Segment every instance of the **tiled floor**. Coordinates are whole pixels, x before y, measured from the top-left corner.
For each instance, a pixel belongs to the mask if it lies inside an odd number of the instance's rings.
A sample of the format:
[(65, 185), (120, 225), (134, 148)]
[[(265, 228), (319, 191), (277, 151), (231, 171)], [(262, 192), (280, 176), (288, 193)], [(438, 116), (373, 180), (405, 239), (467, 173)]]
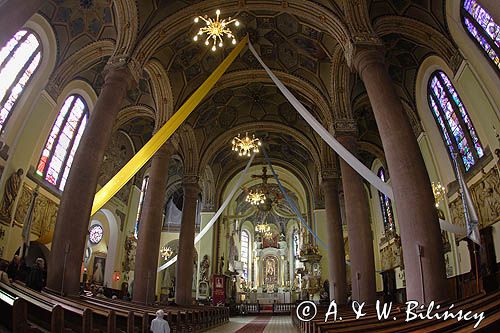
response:
[[(252, 321), (256, 322), (255, 321), (259, 317), (251, 316), (247, 316), (243, 317), (234, 317), (230, 318), (230, 322), (222, 326), (220, 326), (209, 331), (209, 333), (233, 333), (245, 327), (245, 331), (252, 328)], [(299, 333), (292, 324), (290, 316), (272, 316), (269, 322), (263, 331), (263, 333)]]

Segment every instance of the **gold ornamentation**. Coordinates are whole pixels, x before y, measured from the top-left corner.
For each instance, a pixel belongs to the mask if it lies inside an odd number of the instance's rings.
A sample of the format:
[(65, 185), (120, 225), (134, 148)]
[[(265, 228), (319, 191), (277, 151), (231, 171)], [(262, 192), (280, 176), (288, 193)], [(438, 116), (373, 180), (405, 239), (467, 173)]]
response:
[[(54, 231), (57, 216), (58, 206), (56, 203), (44, 195), (41, 190), (35, 202), (33, 213), (33, 220), (31, 229), (31, 233), (41, 238), (45, 235), (49, 234)], [(34, 189), (25, 183), (22, 188), (14, 217), (14, 222), (21, 227), (27, 213)]]
[(239, 156), (246, 156), (250, 157), (252, 150), (255, 154), (259, 152), (259, 148), (261, 144), (260, 140), (253, 135), (252, 134), (252, 138), (249, 137), (247, 132), (244, 138), (240, 138), (240, 134), (232, 140), (232, 150), (237, 151)]
[(432, 182), (432, 187), (433, 193), (435, 200), (435, 207), (437, 208), (439, 207), (439, 203), (443, 200), (446, 194), (446, 188), (439, 182)]
[(226, 20), (227, 19), (220, 19), (220, 10), (216, 9), (216, 15), (217, 15), (215, 19), (209, 18), (207, 15), (203, 16), (199, 16), (194, 19), (195, 24), (196, 23), (200, 22), (200, 18), (206, 25), (206, 26), (199, 29), (198, 33), (192, 38), (195, 42), (206, 33), (207, 37), (205, 41), (205, 45), (210, 45), (210, 40), (212, 40), (212, 46), (211, 50), (216, 52), (217, 46), (221, 48), (223, 47), (223, 40), (224, 36), (230, 39), (232, 44), (235, 45), (237, 42), (234, 35), (229, 26), (232, 22), (237, 27), (240, 25), (239, 21), (230, 17)]
[(250, 203), (252, 205), (256, 206), (264, 203), (266, 199), (266, 197), (264, 193), (260, 190), (254, 190), (256, 191), (250, 190), (247, 195), (245, 201)]
[(172, 255), (173, 254), (173, 250), (168, 246), (164, 246), (160, 249), (160, 253), (163, 259), (165, 260), (169, 259)]

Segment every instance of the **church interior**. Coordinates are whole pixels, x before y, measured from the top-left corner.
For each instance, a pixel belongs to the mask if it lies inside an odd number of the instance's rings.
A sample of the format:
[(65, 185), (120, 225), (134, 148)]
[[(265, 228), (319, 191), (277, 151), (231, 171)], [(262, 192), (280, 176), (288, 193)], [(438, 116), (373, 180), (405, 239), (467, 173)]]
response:
[[(500, 313), (500, 2), (493, 0), (0, 0), (0, 332), (416, 332), (499, 332)], [(481, 314), (481, 323), (466, 316), (442, 320), (444, 310)], [(414, 300), (429, 316), (409, 321), (407, 315)], [(392, 304), (390, 319), (381, 319), (376, 304)], [(357, 317), (355, 306), (364, 303), (365, 314)], [(329, 315), (333, 303), (342, 319)]]

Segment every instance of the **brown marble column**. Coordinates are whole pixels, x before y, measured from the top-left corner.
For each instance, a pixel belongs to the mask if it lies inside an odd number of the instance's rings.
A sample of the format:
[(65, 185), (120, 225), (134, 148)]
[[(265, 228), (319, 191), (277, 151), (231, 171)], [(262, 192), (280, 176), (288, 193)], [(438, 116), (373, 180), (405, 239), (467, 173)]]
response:
[[(344, 195), (349, 245), (349, 253), (351, 273), (352, 291), (352, 300), (373, 304), (376, 300), (376, 293), (375, 270), (373, 246), (373, 239), (369, 216), (370, 216), (369, 205), (367, 196), (361, 176), (354, 170), (341, 158), (340, 163)], [(347, 149), (356, 155), (357, 149), (357, 138), (353, 135), (337, 136), (338, 141)]]
[(394, 85), (385, 66), (383, 53), (376, 47), (364, 47), (355, 51), (352, 62), (364, 82), (380, 134), (391, 178), (401, 237), (405, 270), (407, 299), (429, 302), (445, 299), (448, 293), (441, 239), (440, 228), (429, 177), (415, 136), (400, 99), (395, 90)]
[(172, 146), (168, 144), (162, 147), (155, 155), (152, 160), (149, 176), (149, 181), (145, 196), (139, 229), (135, 265), (133, 299), (136, 302), (150, 304), (154, 302), (155, 298), (156, 282), (160, 242), (163, 217), (163, 210), (165, 202), (165, 195), (168, 177), (168, 165), (170, 157), (172, 153)]
[(197, 208), (197, 201), (200, 190), (196, 177), (185, 177), (183, 184), (184, 196), (182, 214), (181, 226), (179, 238), (179, 242), (178, 257), (176, 265), (176, 273), (175, 300), (178, 305), (192, 305), (192, 299), (193, 265), (194, 249), (195, 227)]
[(500, 20), (500, 3), (496, 0), (480, 0), (479, 3), (492, 17), (494, 19), (495, 23), (499, 24)]
[(77, 296), (79, 292), (80, 275), (88, 228), (91, 209), (96, 190), (98, 178), (105, 151), (108, 145), (116, 118), (127, 90), (134, 81), (128, 68), (124, 66), (116, 67), (108, 67), (103, 86), (95, 106), (90, 114), (90, 118), (75, 155), (62, 197), (57, 217), (49, 261), (47, 281), (47, 287), (53, 291)]
[(0, 48), (2, 48), (14, 34), (18, 32), (23, 26), (40, 8), (46, 0), (8, 0), (0, 6)]
[(338, 179), (334, 178), (323, 178), (322, 184), (325, 200), (325, 208), (328, 237), (328, 256), (329, 280), (330, 300), (335, 300), (337, 304), (343, 305), (347, 303), (346, 286), (346, 268), (344, 242), (343, 235), (338, 188)]

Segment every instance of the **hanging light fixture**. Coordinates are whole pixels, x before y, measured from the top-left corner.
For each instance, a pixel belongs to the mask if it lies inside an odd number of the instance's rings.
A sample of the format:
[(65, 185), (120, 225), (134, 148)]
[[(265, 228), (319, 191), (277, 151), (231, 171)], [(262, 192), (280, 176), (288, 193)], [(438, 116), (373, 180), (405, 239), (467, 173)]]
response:
[(247, 132), (244, 138), (240, 138), (240, 134), (236, 137), (233, 138), (232, 142), (232, 150), (237, 151), (239, 156), (250, 156), (252, 151), (258, 153), (261, 145), (261, 141), (252, 134), (252, 138), (249, 137)]
[(245, 200), (251, 204), (252, 205), (256, 206), (264, 203), (266, 199), (266, 197), (264, 193), (260, 190), (254, 190), (256, 191), (250, 190), (247, 195)]
[(172, 255), (173, 254), (173, 250), (169, 247), (168, 246), (164, 246), (160, 249), (160, 253), (163, 259), (165, 260), (169, 259)]
[(261, 223), (256, 225), (255, 230), (257, 233), (264, 234), (267, 232), (270, 232), (270, 226), (266, 223)]
[(439, 207), (439, 203), (443, 200), (446, 194), (446, 188), (439, 182), (432, 182), (432, 189), (435, 200), (435, 207), (437, 208)]
[(233, 33), (229, 27), (229, 25), (233, 23), (237, 28), (240, 24), (239, 21), (230, 17), (227, 19), (220, 19), (220, 11), (218, 8), (216, 11), (216, 18), (214, 19), (208, 17), (207, 15), (203, 16), (199, 16), (194, 19), (194, 23), (199, 23), (201, 19), (205, 24), (205, 26), (200, 28), (197, 34), (192, 38), (195, 42), (205, 34), (207, 35), (204, 44), (208, 46), (212, 43), (211, 51), (216, 51), (217, 47), (222, 48), (224, 44), (223, 41), (224, 36), (231, 40), (231, 44), (235, 45), (237, 42)]

